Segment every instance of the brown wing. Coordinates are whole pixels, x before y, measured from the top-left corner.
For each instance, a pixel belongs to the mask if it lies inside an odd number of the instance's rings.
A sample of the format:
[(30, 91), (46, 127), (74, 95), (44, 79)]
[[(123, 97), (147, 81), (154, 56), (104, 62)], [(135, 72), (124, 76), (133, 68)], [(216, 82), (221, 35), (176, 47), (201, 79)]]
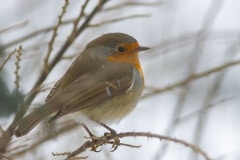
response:
[(123, 64), (115, 64), (117, 65), (106, 66), (103, 68), (99, 67), (93, 71), (83, 74), (76, 79), (65, 87), (58, 88), (59, 95), (57, 94), (61, 108), (57, 114), (52, 118), (54, 119), (58, 118), (69, 113), (75, 112), (96, 104), (99, 104), (110, 99), (116, 95), (125, 94), (130, 87), (131, 87), (134, 82), (133, 75), (133, 68), (131, 65)]
[[(93, 58), (97, 58), (99, 57), (94, 57), (92, 58), (87, 55), (92, 51), (86, 50), (83, 51), (84, 54), (81, 53), (74, 61), (68, 69), (61, 79), (56, 82), (54, 86), (51, 90), (49, 94), (46, 98), (45, 101), (48, 102), (54, 97), (56, 93), (58, 93), (61, 88), (65, 88), (68, 84), (70, 84), (75, 81), (78, 77), (80, 77), (91, 70), (87, 70), (89, 69), (93, 69), (98, 68), (98, 67), (101, 63), (101, 61), (97, 61)], [(92, 63), (92, 61), (95, 61), (100, 63)]]
[(57, 81), (54, 85), (47, 97), (46, 96), (45, 102), (47, 102), (54, 96), (61, 84), (61, 79)]

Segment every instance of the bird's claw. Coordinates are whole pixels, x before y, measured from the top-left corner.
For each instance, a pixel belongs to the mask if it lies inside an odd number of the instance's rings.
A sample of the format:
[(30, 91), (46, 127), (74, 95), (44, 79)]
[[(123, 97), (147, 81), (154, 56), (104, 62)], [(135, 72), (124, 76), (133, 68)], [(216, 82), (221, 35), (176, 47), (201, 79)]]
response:
[(112, 144), (111, 149), (110, 151), (113, 152), (119, 147), (117, 146), (123, 145), (121, 146), (126, 146), (134, 148), (138, 148), (142, 146), (140, 146), (132, 145), (124, 143), (120, 143), (120, 140), (118, 136), (117, 137), (117, 132), (105, 124), (104, 123), (100, 123), (103, 127), (107, 129), (110, 132), (105, 132), (103, 136), (99, 137), (95, 136), (89, 129), (86, 125), (83, 124), (84, 129), (88, 132), (89, 136), (87, 137), (85, 136), (86, 139), (90, 139), (89, 142), (92, 146), (90, 151), (99, 152), (102, 150), (97, 150), (98, 147), (104, 144)]
[(112, 140), (108, 140), (108, 137), (111, 137), (116, 135), (116, 134), (115, 130), (113, 133), (112, 130), (110, 134), (109, 132), (104, 133), (104, 137), (106, 138), (106, 143), (108, 143), (112, 144), (111, 150), (112, 148), (111, 152), (113, 152), (117, 149), (120, 144), (120, 139), (117, 137), (116, 137)]

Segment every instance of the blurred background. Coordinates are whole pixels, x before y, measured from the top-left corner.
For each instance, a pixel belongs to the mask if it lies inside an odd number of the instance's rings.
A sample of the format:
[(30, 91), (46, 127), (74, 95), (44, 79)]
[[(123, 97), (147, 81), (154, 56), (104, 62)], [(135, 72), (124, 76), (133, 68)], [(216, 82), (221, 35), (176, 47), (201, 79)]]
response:
[[(102, 10), (96, 13), (93, 18), (76, 39), (69, 47), (41, 85), (39, 92), (34, 97), (28, 112), (44, 103), (45, 98), (54, 84), (64, 73), (73, 60), (84, 48), (89, 41), (105, 33), (114, 32), (121, 32), (129, 34), (136, 38), (140, 44), (152, 48), (147, 52), (139, 55), (145, 75), (145, 89), (141, 100), (134, 111), (119, 123), (110, 126), (118, 132), (139, 131), (160, 134), (184, 140), (198, 146), (206, 152), (208, 156), (216, 160), (240, 160), (240, 154), (240, 106), (240, 66), (240, 20), (240, 2), (236, 0), (210, 0), (194, 1), (190, 0), (128, 1), (108, 1), (103, 5)], [(61, 0), (50, 1), (46, 0), (17, 0), (5, 1), (1, 0), (0, 9), (0, 116), (1, 134), (12, 122), (20, 104), (33, 92), (33, 88), (42, 71), (50, 40), (65, 2)], [(55, 133), (52, 126), (40, 125), (26, 136), (19, 138), (12, 138), (4, 154), (15, 159), (65, 159), (61, 156), (53, 156), (51, 152), (70, 152), (81, 146), (85, 140), (83, 136), (87, 136), (86, 132), (80, 127), (73, 124), (74, 119), (69, 115), (56, 121), (56, 126), (69, 126), (66, 131)], [(87, 151), (79, 156), (88, 156), (88, 159), (112, 159), (116, 160), (125, 159), (166, 160), (184, 159), (189, 160), (203, 160), (204, 158), (186, 147), (172, 142), (148, 138), (123, 138), (121, 142), (143, 146), (139, 149), (121, 146), (114, 152), (110, 152), (110, 146), (103, 146), (101, 152), (97, 153)], [(78, 16), (85, 1), (71, 0), (62, 19), (63, 23), (58, 28), (49, 62), (53, 60), (71, 33), (73, 26), (73, 22)], [(90, 1), (84, 9), (84, 13), (87, 17), (100, 1)], [(95, 133), (100, 135), (104, 133), (105, 129), (97, 127), (93, 129)], [(49, 128), (54, 131), (48, 138), (41, 138), (44, 132), (48, 132)], [(86, 18), (84, 15), (78, 26), (82, 25)]]

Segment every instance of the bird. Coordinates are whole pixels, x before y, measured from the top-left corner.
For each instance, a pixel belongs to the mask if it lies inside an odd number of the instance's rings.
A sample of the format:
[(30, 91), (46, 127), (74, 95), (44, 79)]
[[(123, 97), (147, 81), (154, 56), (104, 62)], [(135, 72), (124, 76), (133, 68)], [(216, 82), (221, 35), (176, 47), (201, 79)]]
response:
[(17, 137), (23, 136), (27, 134), (40, 122), (50, 116), (50, 122), (68, 114), (83, 115), (95, 122), (107, 124), (115, 122), (118, 122), (131, 112), (136, 106), (142, 93), (144, 86), (144, 76), (138, 56), (139, 52), (147, 50), (151, 48), (140, 46), (137, 40), (133, 37), (124, 33), (107, 33), (93, 40), (87, 44), (85, 48), (75, 59), (65, 73), (55, 84), (46, 98), (45, 103), (40, 107), (36, 109), (18, 121), (15, 128), (14, 133)]

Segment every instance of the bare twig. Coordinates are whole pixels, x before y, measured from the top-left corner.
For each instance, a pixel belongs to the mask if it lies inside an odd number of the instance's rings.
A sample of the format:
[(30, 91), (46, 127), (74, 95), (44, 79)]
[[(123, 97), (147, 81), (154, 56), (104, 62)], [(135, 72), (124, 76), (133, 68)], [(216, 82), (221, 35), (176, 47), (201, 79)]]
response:
[(19, 89), (20, 74), (19, 76), (20, 64), (22, 52), (22, 46), (18, 46), (20, 47), (17, 49), (16, 59), (15, 64), (16, 68), (14, 74), (15, 72), (15, 81), (14, 81), (16, 88), (17, 93)]
[[(64, 152), (62, 153), (52, 152), (52, 155), (55, 156), (68, 156), (72, 153), (70, 152)], [(85, 157), (74, 157), (67, 159), (69, 160), (73, 160), (86, 159), (89, 157), (87, 156), (83, 156)]]
[(195, 152), (203, 156), (206, 160), (210, 160), (211, 159), (207, 154), (207, 153), (202, 150), (198, 147), (183, 140), (166, 136), (161, 135), (147, 132), (122, 132), (124, 133), (113, 134), (109, 136), (104, 136), (94, 139), (94, 142), (90, 140), (86, 141), (83, 145), (69, 155), (68, 155), (67, 159), (74, 157), (79, 154), (87, 150), (88, 149), (93, 147), (93, 145), (101, 146), (102, 145), (106, 144), (107, 141), (113, 140), (117, 138), (132, 137), (143, 137), (152, 138), (156, 138), (160, 140), (165, 140), (180, 144), (190, 148), (191, 149)]
[(104, 11), (109, 11), (114, 10), (125, 7), (130, 6), (135, 6), (133, 7), (140, 6), (145, 6), (143, 7), (150, 6), (157, 6), (162, 4), (164, 3), (160, 1), (159, 3), (159, 1), (148, 3), (150, 2), (131, 2), (129, 1), (121, 4), (119, 4), (115, 6), (109, 7), (103, 10)]
[(185, 79), (181, 81), (174, 83), (171, 85), (161, 88), (152, 90), (150, 93), (147, 93), (141, 97), (144, 99), (154, 95), (158, 93), (160, 93), (171, 90), (177, 87), (180, 87), (197, 79), (202, 78), (211, 74), (213, 74), (217, 72), (219, 72), (225, 69), (228, 69), (230, 67), (234, 67), (232, 66), (238, 65), (240, 64), (240, 60), (234, 60), (236, 61), (228, 62), (226, 63), (217, 67), (210, 69), (209, 70), (198, 73), (193, 74), (188, 77)]
[(18, 28), (21, 28), (27, 25), (28, 23), (28, 21), (24, 21), (22, 22), (21, 22), (17, 24), (10, 26), (4, 29), (0, 30), (0, 34), (8, 32)]
[(2, 70), (5, 65), (9, 60), (12, 56), (12, 55), (16, 53), (17, 50), (15, 48), (7, 57), (0, 66), (0, 72)]
[(82, 6), (78, 16), (77, 17), (73, 22), (74, 26), (73, 24), (73, 28), (70, 37), (69, 35), (69, 39), (73, 38), (74, 37), (74, 33), (75, 35), (77, 31), (77, 28), (81, 19), (85, 16), (85, 10), (89, 2), (89, 0), (85, 0), (85, 2)]
[[(28, 33), (28, 34), (21, 37), (17, 39), (15, 39), (15, 40), (5, 44), (2, 46), (1, 47), (2, 50), (6, 49), (16, 44), (22, 43), (27, 40), (36, 36), (40, 34), (46, 33), (54, 29), (54, 26), (50, 26), (50, 27), (43, 28), (36, 31), (31, 32), (33, 33)], [(73, 23), (74, 19), (68, 19), (70, 20), (66, 20), (62, 22), (62, 25), (65, 25)]]
[[(170, 53), (168, 52), (175, 53), (172, 51), (177, 50), (178, 50), (183, 47), (191, 45), (196, 41), (196, 39), (200, 33), (200, 30), (199, 32), (191, 33), (186, 33), (175, 38), (172, 38), (161, 42), (154, 45), (155, 46), (157, 46), (157, 53), (159, 54), (154, 54), (149, 57), (153, 59), (157, 56), (161, 56)], [(223, 41), (233, 42), (238, 41), (238, 37), (235, 35), (239, 35), (239, 31), (232, 31), (223, 30), (219, 31), (209, 31), (207, 35), (205, 35), (204, 41), (199, 42), (199, 45), (203, 46), (214, 41), (220, 42)], [(175, 52), (178, 53), (180, 52)]]
[(53, 48), (53, 44), (57, 36), (57, 32), (59, 27), (62, 23), (62, 19), (64, 15), (66, 12), (66, 10), (69, 4), (69, 0), (65, 0), (65, 2), (62, 8), (62, 12), (61, 13), (58, 17), (58, 21), (56, 26), (55, 26), (53, 30), (53, 34), (50, 41), (49, 40), (48, 46), (48, 50), (46, 56), (44, 60), (44, 70), (47, 71), (48, 69), (48, 64), (49, 58)]
[(89, 27), (97, 27), (107, 24), (116, 22), (126, 20), (136, 18), (140, 18), (149, 17), (152, 15), (146, 14), (138, 14), (136, 15), (132, 15), (128, 16), (115, 19), (105, 21), (95, 24), (90, 24)]

